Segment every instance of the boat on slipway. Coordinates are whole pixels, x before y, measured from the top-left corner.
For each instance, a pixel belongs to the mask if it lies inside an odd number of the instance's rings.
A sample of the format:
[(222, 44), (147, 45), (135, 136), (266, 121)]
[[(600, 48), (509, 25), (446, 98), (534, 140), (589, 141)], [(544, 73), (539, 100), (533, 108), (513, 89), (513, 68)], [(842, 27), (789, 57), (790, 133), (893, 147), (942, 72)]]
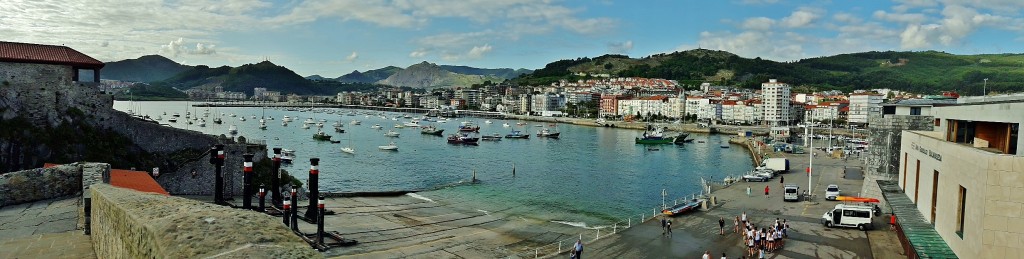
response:
[(662, 213), (667, 216), (677, 216), (681, 214), (693, 211), (699, 208), (704, 199), (691, 199), (690, 201), (684, 202), (663, 210)]

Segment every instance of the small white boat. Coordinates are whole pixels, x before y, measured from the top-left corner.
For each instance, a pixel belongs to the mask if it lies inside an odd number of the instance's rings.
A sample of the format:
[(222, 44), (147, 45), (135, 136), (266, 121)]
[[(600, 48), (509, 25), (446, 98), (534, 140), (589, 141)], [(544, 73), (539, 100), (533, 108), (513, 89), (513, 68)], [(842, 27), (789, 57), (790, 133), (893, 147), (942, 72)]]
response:
[(305, 122), (302, 127), (304, 129), (308, 129), (310, 128), (309, 124), (305, 124)]
[(349, 147), (344, 147), (340, 149), (342, 152), (350, 154), (354, 154), (355, 150), (353, 148)]
[(388, 144), (389, 145), (382, 146), (378, 146), (379, 149), (389, 151), (396, 151), (398, 150), (398, 146), (393, 141)]
[(510, 124), (506, 123), (502, 123), (504, 124), (501, 126), (508, 128), (506, 127), (510, 127)]
[(245, 121), (247, 120), (243, 117), (239, 117), (239, 120), (241, 121)]
[(489, 120), (485, 120), (485, 124), (492, 124), (493, 122)]
[(396, 124), (395, 123), (394, 128), (404, 128), (406, 127), (402, 124)]
[(313, 119), (309, 118), (307, 118), (304, 122), (304, 124), (313, 124), (316, 122)]
[(268, 129), (267, 128), (267, 126), (265, 122), (260, 122), (259, 129), (264, 130)]
[(229, 115), (229, 117), (236, 117), (237, 115), (232, 113), (232, 114)]
[(281, 160), (285, 163), (292, 163), (292, 162), (295, 157), (295, 152), (294, 150), (286, 149), (282, 149)]
[(340, 121), (336, 121), (336, 122), (332, 124), (333, 127), (338, 128), (343, 127), (343, 125)]
[(290, 122), (291, 120), (291, 118), (289, 116), (285, 115), (284, 117), (283, 115), (282, 121), (286, 122)]
[(356, 125), (361, 125), (361, 121), (356, 120), (352, 120), (351, 123), (351, 124)]
[(282, 121), (281, 125), (284, 127), (287, 127), (288, 123), (286, 121)]
[(205, 120), (203, 120), (197, 125), (200, 127), (205, 127), (206, 125), (206, 124)]
[(258, 116), (252, 115), (251, 114), (251, 119), (256, 119), (257, 117)]
[(392, 130), (390, 130), (384, 134), (385, 136), (390, 137), (399, 137), (400, 133)]
[(382, 126), (379, 124), (373, 124), (375, 125), (371, 126), (371, 128), (380, 130), (381, 128), (382, 130)]
[(414, 121), (412, 122), (407, 122), (403, 124), (406, 127), (412, 127), (417, 128), (415, 127), (420, 127), (419, 123)]
[(237, 134), (237, 127), (234, 125), (230, 125), (228, 131), (229, 134), (233, 135)]

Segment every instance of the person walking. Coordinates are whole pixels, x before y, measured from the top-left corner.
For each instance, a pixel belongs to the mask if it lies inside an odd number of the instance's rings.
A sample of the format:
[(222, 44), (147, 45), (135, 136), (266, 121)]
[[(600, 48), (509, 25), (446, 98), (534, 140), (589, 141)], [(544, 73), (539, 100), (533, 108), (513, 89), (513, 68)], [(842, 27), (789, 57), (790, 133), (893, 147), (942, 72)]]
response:
[(705, 250), (707, 251), (702, 255), (702, 259), (711, 259), (710, 256), (711, 258), (710, 252), (709, 250)]
[(668, 237), (672, 238), (672, 223), (671, 219), (669, 219), (666, 224), (666, 228)]
[(574, 247), (576, 259), (581, 259), (582, 257), (583, 249), (583, 245), (581, 240), (579, 240), (575, 243)]
[(767, 184), (764, 190), (765, 196), (766, 198), (770, 198), (769, 194), (769, 190), (770, 190), (768, 185)]
[(890, 224), (890, 230), (895, 231), (896, 231), (896, 217), (894, 213), (891, 213), (890, 216), (889, 226)]
[(783, 185), (784, 187), (784, 176), (781, 176), (780, 174), (780, 185)]
[(738, 233), (740, 232), (739, 223), (740, 221), (738, 216), (737, 216), (734, 221), (734, 233)]
[(724, 235), (724, 227), (725, 223), (724, 218), (720, 217), (719, 221), (720, 229), (720, 235)]
[(747, 196), (750, 197), (751, 195), (751, 190), (750, 186), (747, 186), (746, 191)]

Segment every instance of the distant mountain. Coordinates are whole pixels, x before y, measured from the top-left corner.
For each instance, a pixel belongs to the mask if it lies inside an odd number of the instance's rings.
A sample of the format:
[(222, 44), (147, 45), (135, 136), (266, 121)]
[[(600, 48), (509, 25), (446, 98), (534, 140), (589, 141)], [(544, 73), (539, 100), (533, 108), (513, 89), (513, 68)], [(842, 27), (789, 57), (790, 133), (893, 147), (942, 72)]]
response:
[(279, 66), (268, 61), (264, 61), (256, 64), (248, 64), (233, 68), (226, 66), (214, 68), (200, 65), (180, 73), (160, 83), (184, 90), (197, 87), (210, 90), (219, 85), (226, 91), (237, 91), (244, 92), (249, 95), (253, 94), (253, 88), (260, 87), (266, 88), (270, 91), (279, 91), (286, 94), (293, 93), (302, 95), (317, 94), (333, 94), (337, 92), (327, 93), (316, 88), (311, 82), (285, 67)]
[(137, 58), (106, 63), (105, 67), (101, 71), (101, 79), (142, 82), (150, 82), (164, 80), (190, 68), (189, 66), (182, 65), (162, 56), (156, 55), (148, 55)]
[(703, 82), (739, 86), (756, 89), (771, 77), (794, 86), (805, 86), (815, 90), (836, 89), (848, 92), (858, 89), (887, 88), (922, 93), (936, 93), (940, 91), (955, 90), (963, 94), (980, 94), (985, 78), (989, 79), (987, 85), (989, 92), (1024, 92), (1024, 54), (998, 54), (958, 55), (935, 51), (908, 52), (876, 51), (803, 59), (795, 62), (779, 62), (758, 58), (744, 58), (728, 52), (702, 49), (696, 49), (639, 58), (632, 58), (621, 55), (606, 55), (593, 58), (582, 58), (561, 60), (549, 63), (543, 68), (518, 77), (512, 82), (523, 85), (542, 85), (564, 79), (573, 80), (586, 78), (578, 74), (609, 74), (614, 76), (660, 78), (677, 80), (682, 84), (696, 85)]
[(505, 79), (509, 79), (514, 78), (520, 75), (532, 72), (531, 70), (525, 69), (516, 69), (506, 68), (492, 69), (478, 68), (463, 66), (441, 65), (441, 69), (455, 73), (461, 74), (472, 75), (490, 76), (499, 77)]
[(385, 79), (376, 83), (397, 86), (403, 86), (417, 88), (435, 88), (440, 87), (469, 86), (473, 84), (478, 84), (486, 81), (497, 82), (505, 80), (499, 77), (488, 75), (470, 75), (451, 72), (435, 64), (424, 61), (420, 63), (412, 65), (407, 68), (397, 72)]
[(188, 95), (178, 90), (163, 84), (148, 85), (144, 83), (136, 83), (128, 88), (128, 91), (123, 91), (118, 93), (114, 96), (115, 100), (153, 101), (187, 100), (188, 100)]
[(398, 67), (392, 66), (382, 68), (373, 70), (369, 70), (361, 73), (357, 70), (345, 75), (336, 78), (337, 81), (347, 83), (374, 83), (385, 79), (403, 69)]
[(305, 79), (310, 80), (323, 80), (328, 79), (319, 75), (312, 75), (310, 76), (305, 77)]

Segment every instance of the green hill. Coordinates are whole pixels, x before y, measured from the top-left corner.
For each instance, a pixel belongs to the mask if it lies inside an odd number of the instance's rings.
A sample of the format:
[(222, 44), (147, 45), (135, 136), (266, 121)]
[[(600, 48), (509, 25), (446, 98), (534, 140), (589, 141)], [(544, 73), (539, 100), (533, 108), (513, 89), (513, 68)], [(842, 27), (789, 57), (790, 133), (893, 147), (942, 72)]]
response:
[(253, 88), (264, 87), (271, 91), (279, 91), (285, 94), (293, 93), (302, 95), (317, 94), (334, 94), (332, 93), (322, 93), (315, 90), (311, 82), (288, 69), (274, 64), (268, 61), (264, 61), (256, 64), (248, 64), (233, 68), (226, 66), (214, 68), (200, 65), (180, 73), (159, 83), (181, 89), (188, 89), (198, 87), (205, 89), (211, 89), (219, 84), (226, 91), (237, 91), (244, 92), (249, 95), (253, 94)]
[(127, 91), (120, 92), (113, 97), (117, 100), (153, 101), (182, 100), (188, 100), (188, 95), (171, 87), (161, 84), (151, 84), (138, 83), (129, 87)]
[(744, 58), (728, 52), (699, 49), (655, 55), (637, 59), (616, 55), (607, 55), (594, 58), (580, 58), (555, 61), (532, 73), (519, 76), (512, 81), (519, 84), (536, 85), (547, 84), (563, 79), (574, 80), (584, 78), (574, 73), (611, 74), (616, 76), (661, 78), (679, 80), (681, 84), (695, 85), (702, 82), (714, 82), (720, 84), (757, 88), (770, 77), (795, 85), (805, 85), (820, 89), (836, 89), (847, 91), (858, 89), (887, 88), (924, 93), (934, 93), (947, 90), (956, 90), (963, 94), (980, 94), (985, 77), (989, 79), (987, 86), (989, 92), (1024, 92), (1024, 54), (1004, 54), (958, 55), (935, 51), (913, 52), (898, 52), (892, 51), (855, 53), (804, 59), (796, 62), (786, 63), (756, 58)]
[(150, 82), (164, 80), (190, 68), (189, 66), (182, 65), (162, 56), (156, 55), (148, 55), (137, 58), (106, 63), (105, 67), (102, 69), (101, 78), (113, 80), (141, 82)]

